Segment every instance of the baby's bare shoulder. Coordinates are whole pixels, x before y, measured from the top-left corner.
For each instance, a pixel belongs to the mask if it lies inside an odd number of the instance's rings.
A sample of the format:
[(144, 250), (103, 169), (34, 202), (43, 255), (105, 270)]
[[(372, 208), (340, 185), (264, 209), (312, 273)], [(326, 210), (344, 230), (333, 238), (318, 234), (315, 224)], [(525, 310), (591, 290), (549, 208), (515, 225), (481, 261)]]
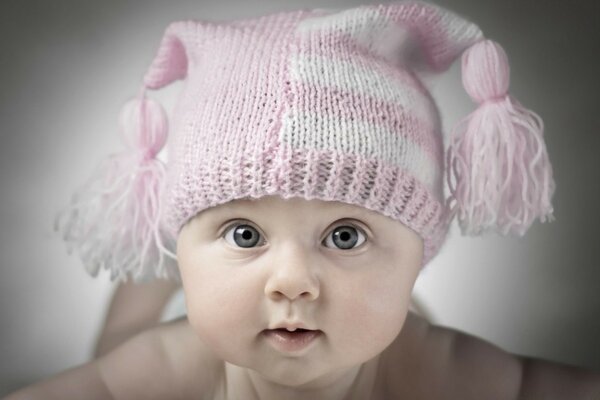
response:
[(387, 397), (420, 399), (565, 399), (563, 398), (594, 399), (600, 398), (600, 372), (544, 360), (514, 355), (507, 352), (489, 342), (453, 329), (432, 325), (417, 315), (409, 313), (402, 331), (395, 340), (384, 353), (382, 359), (383, 374), (387, 390), (392, 393)]
[(108, 387), (115, 398), (168, 398), (175, 399), (198, 398), (199, 393), (206, 394), (201, 398), (212, 398), (213, 393), (223, 374), (223, 364), (207, 346), (203, 344), (191, 328), (186, 318), (181, 319), (159, 325), (136, 336), (98, 360)]
[(177, 320), (157, 327), (157, 334), (162, 342), (169, 362), (169, 367), (172, 372), (173, 384), (182, 391), (182, 398), (197, 398), (199, 392), (206, 394), (206, 398), (212, 398), (218, 384), (224, 376), (224, 363), (216, 355), (196, 334), (186, 318), (183, 317)]
[(521, 362), (518, 358), (483, 340), (452, 329), (433, 325), (413, 313), (409, 313), (404, 326), (399, 336), (386, 350), (382, 358), (382, 363), (388, 390), (399, 398), (403, 396), (415, 399), (471, 399), (514, 399), (518, 396), (522, 372)]

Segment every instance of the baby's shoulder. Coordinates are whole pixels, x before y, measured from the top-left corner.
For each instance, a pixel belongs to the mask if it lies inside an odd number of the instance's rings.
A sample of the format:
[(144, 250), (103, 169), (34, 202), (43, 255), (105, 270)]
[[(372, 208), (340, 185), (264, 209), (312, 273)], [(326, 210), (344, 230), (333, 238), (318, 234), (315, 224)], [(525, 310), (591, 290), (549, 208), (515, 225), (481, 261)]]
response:
[(187, 320), (184, 318), (170, 322), (161, 324), (136, 335), (112, 351), (96, 360), (95, 367), (99, 372), (106, 387), (114, 398), (133, 399), (177, 399), (198, 398), (198, 393), (204, 394), (203, 398), (212, 399), (214, 393), (222, 379), (224, 367), (222, 362), (216, 358), (212, 351), (194, 334)]
[(456, 330), (431, 324), (420, 316), (409, 312), (401, 332), (391, 345), (382, 353), (381, 369), (387, 392), (395, 398), (458, 398), (463, 399), (474, 398), (497, 398), (508, 399), (517, 397), (521, 376), (521, 365), (518, 358), (483, 340)]
[(155, 334), (159, 337), (168, 361), (168, 367), (173, 380), (172, 385), (176, 387), (182, 398), (197, 398), (198, 393), (204, 393), (208, 398), (212, 398), (224, 376), (225, 370), (224, 362), (203, 342), (193, 330), (186, 317), (157, 326)]

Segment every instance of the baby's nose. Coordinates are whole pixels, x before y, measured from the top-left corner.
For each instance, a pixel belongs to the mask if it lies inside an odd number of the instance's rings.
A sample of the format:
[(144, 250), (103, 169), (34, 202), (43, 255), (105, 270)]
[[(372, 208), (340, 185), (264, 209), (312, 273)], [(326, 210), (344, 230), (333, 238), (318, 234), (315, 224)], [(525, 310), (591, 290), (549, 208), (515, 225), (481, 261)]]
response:
[(303, 249), (298, 246), (294, 247), (283, 252), (274, 261), (276, 264), (272, 266), (270, 275), (265, 286), (265, 295), (274, 300), (278, 300), (285, 298), (292, 300), (303, 298), (307, 300), (314, 300), (319, 297), (320, 287), (319, 279), (316, 274), (316, 267)]

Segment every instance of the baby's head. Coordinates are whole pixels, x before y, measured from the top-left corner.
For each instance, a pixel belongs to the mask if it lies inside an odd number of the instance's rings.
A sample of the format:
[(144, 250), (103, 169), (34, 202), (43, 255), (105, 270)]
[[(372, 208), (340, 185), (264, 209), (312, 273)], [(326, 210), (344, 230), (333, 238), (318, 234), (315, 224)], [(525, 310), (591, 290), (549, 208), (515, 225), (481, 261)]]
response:
[[(240, 199), (202, 211), (181, 228), (177, 243), (177, 256), (186, 299), (188, 320), (198, 334), (222, 359), (239, 366), (251, 368), (274, 382), (291, 385), (299, 385), (336, 371), (347, 369), (373, 358), (385, 349), (399, 333), (407, 313), (411, 290), (421, 267), (424, 242), (416, 233), (397, 221), (359, 206), (336, 202), (298, 198), (283, 199), (279, 196), (266, 196), (256, 200)], [(286, 345), (278, 342), (274, 328), (299, 327), (318, 332), (310, 344)]]
[[(542, 221), (551, 216), (554, 183), (542, 136), (542, 120), (508, 94), (508, 62), (500, 45), (484, 38), (477, 26), (452, 12), (424, 2), (405, 1), (340, 10), (304, 10), (222, 23), (189, 20), (174, 22), (168, 27), (146, 75), (140, 97), (126, 104), (120, 119), (131, 149), (110, 159), (80, 193), (60, 223), (65, 239), (77, 249), (91, 273), (107, 267), (113, 277), (182, 277), (191, 324), (224, 359), (277, 375), (276, 381), (300, 383), (332, 367), (348, 366), (377, 355), (399, 333), (406, 315), (410, 293), (420, 269), (439, 252), (452, 217), (456, 215), (464, 232), (475, 234), (491, 229), (522, 234), (538, 216)], [(463, 84), (479, 108), (458, 124), (445, 153), (438, 108), (420, 79), (420, 72), (443, 73), (462, 52)], [(260, 335), (263, 330), (298, 323), (323, 332), (307, 350), (320, 353), (313, 361), (274, 357), (273, 348)], [(166, 115), (159, 104), (145, 97), (145, 89), (158, 89), (178, 79), (186, 79), (168, 133), (168, 169), (156, 156), (167, 139)], [(305, 375), (296, 375), (296, 362), (307, 362)], [(450, 193), (444, 197), (444, 176)]]

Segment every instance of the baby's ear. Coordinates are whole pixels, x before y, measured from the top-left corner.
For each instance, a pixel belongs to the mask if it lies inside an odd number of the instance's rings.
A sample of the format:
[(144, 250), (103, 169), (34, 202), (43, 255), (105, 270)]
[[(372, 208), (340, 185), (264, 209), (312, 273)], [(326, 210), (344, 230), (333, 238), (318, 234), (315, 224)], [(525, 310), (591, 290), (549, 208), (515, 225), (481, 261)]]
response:
[(199, 27), (199, 23), (194, 21), (178, 21), (170, 24), (166, 29), (156, 55), (151, 64), (144, 77), (144, 82), (145, 86), (151, 89), (158, 89), (176, 80), (187, 78), (188, 66), (190, 59), (189, 55), (190, 47), (188, 43)]

